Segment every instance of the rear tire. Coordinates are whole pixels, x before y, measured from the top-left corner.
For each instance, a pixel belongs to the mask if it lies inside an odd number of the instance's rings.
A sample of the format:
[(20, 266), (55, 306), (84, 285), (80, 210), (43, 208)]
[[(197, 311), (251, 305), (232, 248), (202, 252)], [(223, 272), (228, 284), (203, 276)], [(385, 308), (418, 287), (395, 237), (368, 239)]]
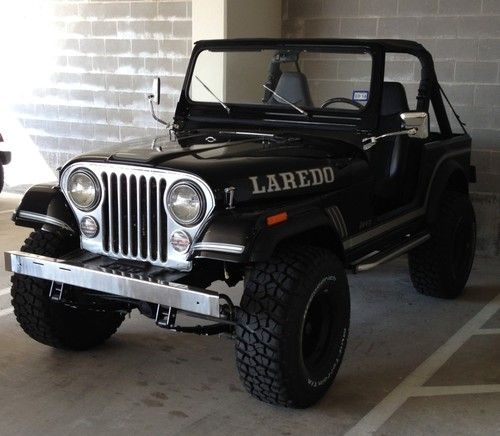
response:
[(236, 344), (236, 361), (241, 380), (249, 393), (256, 398), (265, 402), (289, 407), (306, 408), (321, 399), (332, 383), (340, 366), (345, 349), (348, 333), (350, 314), (349, 288), (343, 266), (339, 259), (328, 250), (320, 248), (291, 246), (277, 250), (270, 261), (256, 264), (246, 277), (244, 294), (241, 303), (241, 310), (237, 313)]
[(470, 200), (467, 194), (450, 191), (445, 191), (441, 204), (438, 218), (431, 228), (431, 239), (411, 251), (408, 257), (410, 276), (415, 289), (422, 294), (435, 297), (450, 299), (458, 297), (463, 291), (467, 282), (473, 262), (475, 250), (476, 230), (475, 214)]
[[(14, 274), (12, 278), (12, 303), (17, 320), (25, 332), (36, 341), (55, 348), (78, 350), (88, 349), (102, 343), (114, 334), (124, 319), (124, 314), (116, 311), (94, 310), (68, 306), (63, 303), (51, 301), (49, 297), (51, 282), (18, 274)], [(74, 249), (77, 244), (78, 240), (59, 233), (51, 233), (41, 230), (36, 230), (29, 236), (21, 250), (26, 252), (53, 257), (58, 257)]]

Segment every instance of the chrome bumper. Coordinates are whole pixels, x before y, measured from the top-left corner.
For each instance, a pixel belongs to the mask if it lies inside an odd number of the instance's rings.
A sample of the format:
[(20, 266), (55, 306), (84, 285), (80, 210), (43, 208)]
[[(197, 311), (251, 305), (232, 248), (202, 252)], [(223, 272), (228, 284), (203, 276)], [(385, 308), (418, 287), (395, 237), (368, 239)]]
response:
[(62, 283), (140, 301), (171, 307), (196, 314), (217, 318), (221, 318), (219, 293), (191, 287), (173, 282), (186, 274), (179, 274), (156, 267), (140, 268), (125, 262), (118, 261), (86, 252), (79, 252), (63, 259), (54, 258), (17, 251), (5, 252), (5, 269), (10, 272)]

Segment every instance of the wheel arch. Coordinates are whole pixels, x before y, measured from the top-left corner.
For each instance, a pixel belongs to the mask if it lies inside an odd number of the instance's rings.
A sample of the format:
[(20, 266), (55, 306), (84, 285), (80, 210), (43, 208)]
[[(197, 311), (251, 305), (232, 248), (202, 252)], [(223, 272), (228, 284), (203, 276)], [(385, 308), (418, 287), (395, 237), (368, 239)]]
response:
[(249, 260), (254, 261), (268, 260), (272, 255), (278, 246), (292, 243), (309, 245), (321, 247), (332, 250), (342, 261), (345, 259), (343, 245), (340, 236), (333, 224), (327, 217), (323, 210), (319, 208), (315, 208), (306, 212), (292, 217), (286, 222), (276, 226), (264, 227), (257, 235), (252, 244)]
[(456, 160), (447, 160), (439, 170), (432, 184), (428, 198), (426, 217), (428, 222), (434, 222), (438, 216), (440, 203), (442, 196), (445, 191), (453, 191), (468, 195), (469, 191), (469, 178), (463, 167)]
[(36, 229), (43, 228), (50, 231), (60, 230), (70, 233), (78, 233), (78, 226), (75, 217), (64, 196), (57, 185), (43, 184), (33, 186), (26, 192), (21, 201), (12, 218), (16, 225)]
[(299, 243), (327, 248), (333, 251), (340, 259), (344, 261), (344, 251), (342, 241), (334, 225), (320, 206), (298, 212), (290, 212), (286, 221), (271, 226), (267, 225), (266, 218), (274, 213), (268, 211), (248, 214), (223, 213), (213, 219), (207, 226), (195, 244), (195, 248), (211, 244), (230, 245), (244, 248), (240, 254), (235, 253), (216, 251), (209, 248), (196, 250), (193, 256), (203, 258), (244, 264), (269, 260), (277, 247), (284, 244)]

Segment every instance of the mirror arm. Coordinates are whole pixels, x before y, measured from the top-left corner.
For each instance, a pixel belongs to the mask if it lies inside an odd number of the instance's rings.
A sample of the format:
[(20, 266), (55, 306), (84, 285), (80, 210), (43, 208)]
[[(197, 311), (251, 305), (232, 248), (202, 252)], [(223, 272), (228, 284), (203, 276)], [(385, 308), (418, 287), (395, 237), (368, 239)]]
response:
[(363, 139), (362, 142), (367, 144), (363, 144), (363, 150), (366, 151), (370, 149), (376, 144), (378, 140), (383, 139), (389, 137), (407, 135), (414, 135), (418, 132), (416, 128), (410, 128), (410, 129), (394, 132), (387, 133), (379, 136), (375, 136), (369, 137)]
[(154, 95), (148, 95), (147, 97), (149, 101), (150, 105), (151, 114), (154, 120), (155, 120), (168, 128), (169, 126), (170, 128), (170, 123), (167, 122), (159, 118), (156, 114), (154, 108), (153, 101), (155, 97)]

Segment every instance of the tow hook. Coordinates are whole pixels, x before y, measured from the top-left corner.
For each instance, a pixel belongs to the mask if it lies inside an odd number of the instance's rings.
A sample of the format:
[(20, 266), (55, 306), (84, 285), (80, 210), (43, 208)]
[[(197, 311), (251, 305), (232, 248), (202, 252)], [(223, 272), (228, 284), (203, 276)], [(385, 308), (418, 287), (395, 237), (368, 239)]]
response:
[(49, 298), (53, 301), (58, 301), (58, 302), (62, 300), (64, 289), (64, 283), (53, 281), (52, 281), (49, 293)]

